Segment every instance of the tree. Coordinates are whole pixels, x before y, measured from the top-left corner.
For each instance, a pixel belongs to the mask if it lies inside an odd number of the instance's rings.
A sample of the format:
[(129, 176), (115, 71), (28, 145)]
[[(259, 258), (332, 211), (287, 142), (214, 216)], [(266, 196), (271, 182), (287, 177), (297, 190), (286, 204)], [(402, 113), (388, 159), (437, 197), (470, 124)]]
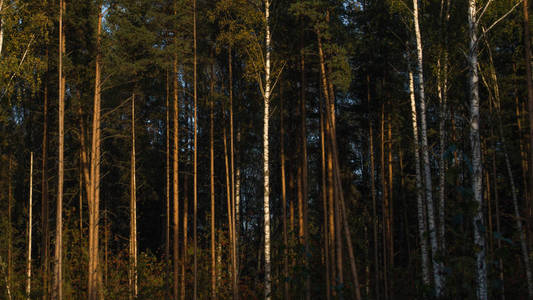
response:
[(432, 195), (432, 183), (428, 144), (427, 137), (426, 112), (426, 107), (424, 85), (423, 62), (423, 58), (422, 43), (419, 23), (418, 0), (413, 0), (413, 12), (417, 51), (417, 69), (419, 84), (421, 135), (422, 154), (424, 170), (425, 194), (426, 198), (428, 227), (432, 252), (433, 272), (436, 295), (437, 297), (441, 297), (444, 289), (442, 275), (442, 268), (441, 264), (437, 259), (439, 244), (435, 219), (434, 207)]

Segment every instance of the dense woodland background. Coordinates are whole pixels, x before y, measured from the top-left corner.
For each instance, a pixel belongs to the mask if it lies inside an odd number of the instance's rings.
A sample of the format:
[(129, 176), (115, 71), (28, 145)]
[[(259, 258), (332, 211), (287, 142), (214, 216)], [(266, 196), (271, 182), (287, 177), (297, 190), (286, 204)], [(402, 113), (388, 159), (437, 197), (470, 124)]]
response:
[(533, 93), (527, 0), (15, 0), (0, 0), (0, 299), (8, 299), (402, 299), (533, 299), (533, 279), (530, 262), (533, 252), (533, 118)]

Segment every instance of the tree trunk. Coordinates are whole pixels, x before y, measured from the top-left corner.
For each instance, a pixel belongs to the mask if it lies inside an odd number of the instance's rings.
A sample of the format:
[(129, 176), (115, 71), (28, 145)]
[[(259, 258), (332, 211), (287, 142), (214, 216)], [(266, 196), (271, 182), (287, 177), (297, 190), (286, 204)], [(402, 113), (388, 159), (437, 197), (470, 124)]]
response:
[(230, 174), (231, 178), (231, 209), (232, 219), (231, 217), (232, 235), (231, 243), (232, 251), (232, 275), (233, 273), (232, 281), (233, 299), (236, 300), (239, 298), (238, 287), (238, 279), (237, 256), (236, 249), (237, 241), (235, 215), (235, 169), (234, 158), (235, 160), (234, 151), (234, 138), (233, 105), (233, 89), (232, 54), (232, 48), (230, 43), (228, 50), (228, 56), (229, 78), (229, 98), (230, 120), (230, 154), (231, 170)]
[(271, 80), (270, 76), (271, 68), (271, 37), (269, 20), (270, 8), (270, 0), (265, 0), (265, 27), (266, 41), (265, 80), (264, 98), (263, 141), (263, 161), (264, 183), (264, 237), (265, 271), (265, 299), (270, 300), (272, 291), (271, 286), (271, 273), (270, 228), (270, 207), (269, 203), (270, 189), (269, 146), (269, 110), (271, 91)]
[[(468, 15), (469, 49), (467, 58), (469, 67), (470, 111), (470, 139), (472, 154), (472, 183), (473, 199), (477, 206), (473, 219), (474, 233), (474, 242), (476, 246), (476, 266), (477, 296), (479, 300), (486, 300), (488, 297), (487, 284), (487, 268), (485, 259), (486, 253), (485, 245), (483, 213), (482, 204), (482, 166), (481, 161), (480, 126), (478, 68), (478, 48), (477, 25), (478, 27), (476, 0), (469, 0)], [(430, 223), (430, 231), (432, 231), (432, 227)]]
[(280, 85), (280, 149), (281, 171), (281, 185), (282, 207), (282, 215), (283, 237), (283, 271), (284, 299), (286, 300), (290, 299), (289, 296), (289, 276), (288, 263), (289, 259), (288, 254), (288, 246), (287, 223), (287, 210), (286, 183), (285, 152), (284, 137), (285, 133), (284, 118), (284, 109), (283, 104), (282, 89)]
[(422, 157), (423, 159), (427, 212), (428, 226), (432, 253), (433, 271), (435, 287), (435, 290), (437, 298), (441, 297), (444, 289), (442, 274), (442, 268), (441, 263), (437, 261), (438, 251), (438, 240), (435, 221), (434, 205), (432, 195), (432, 183), (428, 144), (427, 137), (426, 112), (426, 105), (424, 87), (423, 62), (423, 55), (422, 44), (419, 21), (418, 4), (418, 0), (413, 0), (414, 21), (417, 50), (417, 70), (419, 79), (419, 83), (421, 130)]
[[(179, 277), (179, 196), (178, 182), (179, 152), (179, 122), (178, 124), (179, 116), (178, 89), (178, 59), (177, 54), (175, 52), (173, 62), (173, 290), (174, 300), (178, 300), (179, 293), (178, 289)], [(185, 260), (185, 255), (181, 258)]]
[[(226, 185), (227, 206), (228, 222), (228, 239), (229, 243), (233, 244), (232, 242), (234, 238), (234, 233), (232, 209), (231, 192), (230, 182), (229, 157), (228, 152), (227, 141), (226, 122), (224, 117), (223, 134), (224, 154)], [(231, 264), (230, 271), (230, 276), (232, 284), (232, 288), (234, 288), (233, 283), (234, 281), (235, 271), (233, 267), (234, 263), (234, 248), (230, 245), (230, 260)], [(222, 113), (225, 114), (225, 112)]]
[(97, 28), (95, 81), (93, 117), (92, 140), (90, 185), (89, 208), (89, 270), (88, 283), (88, 300), (94, 300), (98, 299), (103, 295), (100, 295), (100, 284), (101, 276), (99, 266), (99, 225), (100, 179), (101, 147), (101, 122), (100, 118), (101, 96), (101, 83), (100, 79), (101, 73), (100, 67), (101, 61), (100, 45), (102, 25), (102, 10), (100, 5)]
[(197, 196), (198, 192), (197, 171), (197, 158), (198, 154), (197, 133), (198, 126), (197, 115), (197, 42), (196, 5), (196, 0), (193, 0), (193, 86), (194, 108), (194, 146), (193, 169), (193, 248), (194, 254), (193, 271), (194, 275), (193, 298), (195, 300), (197, 299), (198, 282), (197, 267), (197, 219)]
[[(215, 100), (214, 95), (215, 75), (214, 66), (214, 62), (212, 62), (211, 67), (210, 94), (210, 133), (209, 131), (210, 139), (210, 205), (211, 237), (211, 291), (212, 293), (211, 298), (216, 300), (217, 296), (217, 285), (215, 251), (215, 198), (214, 165), (214, 102)], [(210, 54), (213, 56), (213, 53)]]
[[(530, 45), (531, 43), (529, 27), (529, 11), (528, 0), (523, 0), (524, 34), (524, 48), (526, 71), (526, 79), (527, 87), (529, 119), (530, 130), (529, 134), (530, 138), (529, 145), (530, 143), (529, 176), (529, 184), (530, 198), (526, 205), (527, 209), (527, 220), (531, 219), (533, 212), (532, 213), (533, 207), (533, 112), (533, 84), (532, 80), (531, 59), (531, 50)], [(527, 224), (527, 226), (531, 228), (531, 224)]]
[(389, 294), (388, 280), (389, 278), (388, 263), (387, 246), (387, 231), (388, 227), (387, 223), (388, 217), (388, 194), (389, 190), (387, 187), (386, 171), (385, 166), (385, 104), (382, 100), (381, 111), (381, 120), (380, 136), (381, 140), (380, 147), (380, 175), (381, 179), (382, 201), (382, 216), (383, 220), (382, 227), (382, 237), (383, 247), (382, 251), (383, 259), (383, 273), (384, 295), (384, 299), (388, 300), (390, 295)]
[[(42, 192), (41, 205), (42, 239), (42, 276), (43, 282), (42, 287), (43, 291), (42, 296), (42, 300), (47, 300), (49, 295), (49, 283), (50, 251), (49, 217), (48, 186), (48, 170), (47, 166), (48, 156), (48, 82), (46, 77), (45, 79), (43, 97), (43, 129), (42, 152), (42, 162), (41, 185)], [(46, 50), (47, 62), (48, 65), (48, 50)]]
[(59, 140), (58, 145), (59, 149), (58, 160), (58, 182), (56, 215), (56, 233), (55, 252), (54, 289), (55, 299), (62, 300), (62, 224), (63, 188), (64, 166), (64, 110), (65, 80), (63, 72), (63, 56), (65, 52), (65, 39), (63, 27), (64, 0), (60, 0), (59, 25), (59, 64), (58, 68), (59, 76), (59, 130), (58, 134)]
[(31, 290), (31, 275), (32, 275), (31, 271), (32, 265), (31, 261), (32, 245), (32, 221), (33, 201), (32, 197), (33, 193), (33, 151), (30, 154), (30, 167), (29, 190), (29, 201), (28, 212), (29, 210), (28, 217), (28, 245), (27, 268), (27, 282), (26, 291), (27, 299), (30, 300)]
[(137, 298), (138, 290), (138, 286), (137, 282), (138, 278), (137, 271), (137, 243), (136, 198), (136, 173), (135, 130), (135, 95), (133, 92), (131, 102), (131, 132), (132, 136), (131, 169), (130, 203), (130, 250), (129, 254), (130, 262), (129, 278), (130, 288), (130, 299), (134, 299)]
[(419, 237), (421, 246), (422, 268), (422, 275), (423, 282), (426, 286), (430, 286), (430, 275), (429, 258), (427, 240), (427, 235), (426, 214), (424, 202), (424, 197), (422, 183), (420, 156), (418, 127), (416, 106), (413, 73), (410, 69), (409, 72), (409, 84), (412, 118), (412, 125), (413, 129), (415, 162), (416, 178), (417, 202), (417, 212)]

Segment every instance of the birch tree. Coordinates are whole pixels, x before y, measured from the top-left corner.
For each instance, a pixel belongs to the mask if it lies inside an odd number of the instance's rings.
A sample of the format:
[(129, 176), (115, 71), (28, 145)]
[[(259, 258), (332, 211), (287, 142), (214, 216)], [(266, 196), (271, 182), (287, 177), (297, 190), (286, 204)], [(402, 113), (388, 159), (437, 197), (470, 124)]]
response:
[(469, 46), (467, 59), (469, 70), (469, 82), (470, 118), (469, 123), (472, 166), (472, 181), (473, 199), (477, 206), (473, 216), (474, 236), (474, 242), (476, 246), (476, 283), (477, 281), (476, 293), (479, 300), (484, 300), (488, 299), (487, 284), (487, 268), (485, 259), (486, 253), (484, 229), (483, 206), (483, 198), (481, 153), (480, 132), (479, 87), (478, 67), (478, 21), (476, 0), (469, 0), (468, 11), (468, 28)]
[(427, 211), (427, 217), (432, 256), (434, 281), (436, 296), (440, 298), (444, 289), (442, 275), (442, 264), (437, 260), (438, 250), (438, 244), (437, 230), (435, 222), (434, 204), (432, 194), (432, 181), (427, 134), (426, 111), (426, 106), (424, 86), (423, 61), (423, 49), (419, 21), (418, 0), (413, 0), (413, 13), (417, 52), (417, 69), (419, 84), (420, 118), (421, 129), (420, 131), (421, 137), (422, 155), (424, 171), (425, 190)]
[(409, 89), (411, 108), (412, 122), (414, 142), (415, 167), (416, 177), (417, 211), (418, 227), (421, 250), (423, 283), (430, 286), (430, 271), (427, 238), (427, 233), (426, 212), (424, 202), (424, 197), (422, 183), (420, 156), (420, 150), (417, 115), (414, 85), (413, 72), (409, 69)]
[(271, 47), (271, 36), (269, 20), (270, 18), (270, 0), (265, 0), (265, 46), (266, 50), (265, 67), (264, 98), (263, 135), (263, 163), (264, 185), (264, 244), (265, 266), (265, 299), (270, 300), (272, 291), (271, 284), (271, 256), (270, 233), (270, 206), (269, 202), (270, 192), (270, 187), (269, 150), (269, 109), (271, 93)]

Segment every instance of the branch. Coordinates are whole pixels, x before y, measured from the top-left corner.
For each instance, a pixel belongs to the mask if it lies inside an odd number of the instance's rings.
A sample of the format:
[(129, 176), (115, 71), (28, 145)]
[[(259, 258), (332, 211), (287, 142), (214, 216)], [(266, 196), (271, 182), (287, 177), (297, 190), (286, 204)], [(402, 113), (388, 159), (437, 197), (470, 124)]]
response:
[[(501, 21), (507, 17), (511, 12), (515, 10), (515, 8), (523, 2), (523, 0), (519, 0), (511, 9), (498, 19), (491, 25), (490, 25), (486, 31), (484, 31), (484, 35), (489, 31), (496, 25)], [(479, 17), (477, 21), (479, 22), (480, 18)]]

